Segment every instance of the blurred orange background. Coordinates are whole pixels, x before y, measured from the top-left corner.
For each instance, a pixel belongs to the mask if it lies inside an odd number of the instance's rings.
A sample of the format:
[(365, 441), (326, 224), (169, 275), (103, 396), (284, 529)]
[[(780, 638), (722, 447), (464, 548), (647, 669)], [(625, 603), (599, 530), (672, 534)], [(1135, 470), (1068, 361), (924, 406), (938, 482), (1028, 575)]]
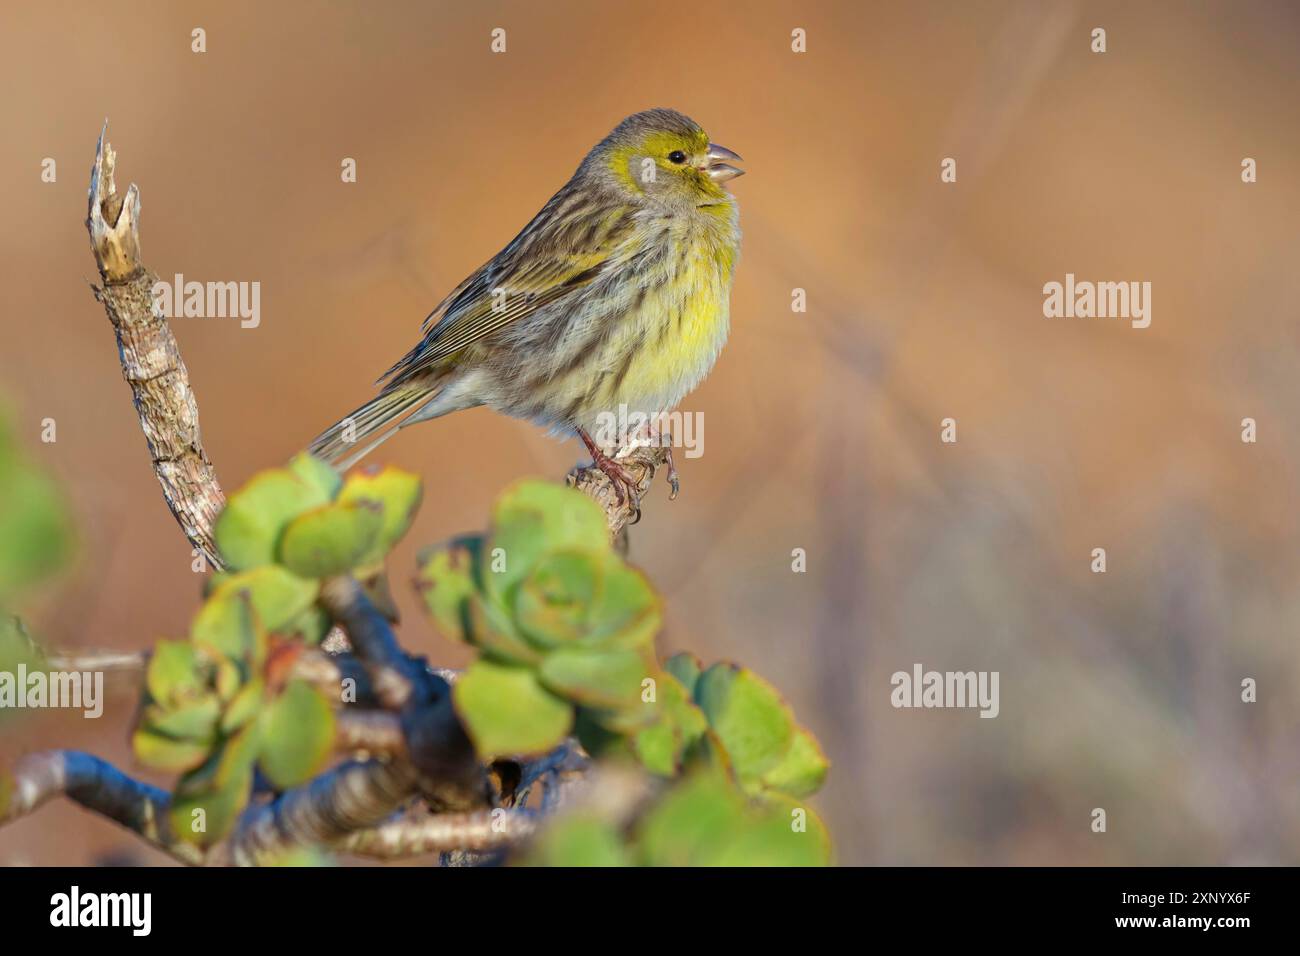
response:
[[(744, 157), (749, 176), (735, 182), (746, 237), (732, 301), (732, 338), (712, 376), (682, 407), (705, 416), (704, 456), (682, 460), (683, 495), (670, 505), (658, 483), (632, 536), (632, 556), (666, 594), (668, 622), (660, 647), (745, 662), (779, 686), (835, 763), (818, 798), (844, 864), (1226, 864), (1300, 862), (1300, 602), (1295, 495), (1300, 469), (1298, 350), (1300, 8), (1288, 3), (794, 2), (493, 3), (6, 3), (0, 53), (6, 100), (0, 151), (5, 286), (0, 391), (30, 452), (63, 480), (81, 531), (79, 563), (24, 613), (49, 646), (140, 648), (185, 630), (200, 593), (187, 546), (163, 503), (115, 355), (112, 329), (86, 284), (96, 276), (83, 223), (93, 144), (107, 115), (122, 184), (140, 185), (145, 262), (163, 278), (261, 282), (261, 326), (183, 317), (173, 322), (199, 403), (205, 445), (227, 490), (289, 456), (372, 393), (372, 381), (415, 342), (421, 320), (445, 292), (511, 238), (623, 115), (656, 105), (679, 108)], [(495, 494), (523, 474), (561, 478), (582, 447), (478, 409), (405, 431), (374, 456), (422, 473), (426, 505), (391, 564), (408, 646), (446, 665), (466, 655), (434, 632), (405, 582), (419, 547), (483, 525)], [(163, 860), (113, 825), (60, 801), (0, 832), (0, 864)], [(40, 745), (88, 748), (137, 773), (126, 743), (136, 690), (129, 679), (109, 678), (115, 694), (98, 722), (47, 714), (3, 725), (0, 758)], [(920, 661), (927, 669), (1000, 671), (1001, 715), (891, 708), (889, 675)], [(1043, 283), (1079, 279), (1152, 282), (1152, 324), (1042, 317)], [(939, 442), (944, 417), (957, 419), (959, 442)], [(1258, 160), (1259, 182), (1241, 182), (1242, 158)], [(340, 182), (342, 158), (357, 159), (358, 182)], [(1242, 418), (1257, 419), (1259, 442), (1241, 442)], [(1092, 28), (1106, 28), (1108, 52), (1090, 52)], [(957, 183), (939, 181), (944, 157), (958, 160)], [(1259, 680), (1258, 703), (1240, 701), (1245, 677)], [(43, 418), (57, 421), (57, 443), (39, 442)], [(208, 52), (191, 53), (190, 29), (202, 26)], [(1088, 570), (1097, 546), (1109, 554), (1105, 575)], [(793, 548), (807, 549), (807, 573), (791, 573)], [(792, 288), (807, 290), (807, 313), (791, 312)], [(1107, 809), (1107, 833), (1090, 831), (1094, 807)], [(489, 51), (494, 27), (506, 29), (507, 52)], [(57, 182), (40, 181), (43, 158), (57, 160)], [(795, 27), (807, 30), (807, 53), (790, 51)]]

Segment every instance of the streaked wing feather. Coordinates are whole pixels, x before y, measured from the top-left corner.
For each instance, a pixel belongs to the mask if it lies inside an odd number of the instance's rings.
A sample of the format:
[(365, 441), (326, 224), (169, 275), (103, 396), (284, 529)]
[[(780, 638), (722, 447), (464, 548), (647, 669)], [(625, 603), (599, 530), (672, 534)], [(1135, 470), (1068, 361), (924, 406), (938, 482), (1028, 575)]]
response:
[[(607, 229), (583, 230), (586, 248), (574, 247), (572, 221), (558, 223), (540, 216), (500, 254), (469, 277), (426, 319), (423, 340), (385, 376), (390, 388), (513, 322), (519, 321), (581, 290), (600, 274), (619, 245), (611, 239), (618, 231), (619, 216), (606, 216)], [(495, 289), (504, 289), (506, 294), (502, 309), (493, 310)]]

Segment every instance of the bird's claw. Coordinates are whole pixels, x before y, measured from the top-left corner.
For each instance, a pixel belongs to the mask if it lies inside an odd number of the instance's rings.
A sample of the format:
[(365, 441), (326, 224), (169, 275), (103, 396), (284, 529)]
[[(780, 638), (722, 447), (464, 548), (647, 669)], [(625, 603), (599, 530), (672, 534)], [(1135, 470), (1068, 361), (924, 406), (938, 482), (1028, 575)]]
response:
[(657, 446), (664, 449), (667, 468), (666, 479), (670, 486), (670, 493), (669, 500), (675, 500), (680, 492), (680, 480), (675, 464), (672, 451), (672, 437), (670, 433), (665, 432), (651, 431), (651, 438)]
[[(593, 466), (599, 469), (609, 480), (614, 491), (617, 504), (621, 507), (629, 506), (632, 513), (630, 524), (637, 524), (641, 518), (640, 498), (639, 491), (640, 483), (620, 462), (608, 454), (584, 431), (579, 428), (578, 432), (592, 457)], [(667, 478), (671, 488), (670, 500), (675, 499), (680, 491), (680, 483), (672, 456), (671, 445), (666, 445), (666, 462), (668, 466)]]
[(602, 471), (610, 478), (619, 506), (629, 505), (632, 513), (630, 524), (637, 524), (641, 519), (640, 497), (637, 493), (638, 484), (626, 470), (614, 463), (617, 470), (617, 474), (602, 467)]
[(635, 516), (633, 523), (640, 520), (640, 505), (637, 491), (639, 484), (629, 471), (613, 458), (597, 451), (593, 456), (593, 464), (609, 479), (620, 507), (630, 504)]
[(673, 458), (671, 446), (664, 446), (666, 451), (666, 461), (668, 469), (666, 477), (671, 489), (670, 492), (669, 500), (676, 500), (680, 491), (680, 479)]

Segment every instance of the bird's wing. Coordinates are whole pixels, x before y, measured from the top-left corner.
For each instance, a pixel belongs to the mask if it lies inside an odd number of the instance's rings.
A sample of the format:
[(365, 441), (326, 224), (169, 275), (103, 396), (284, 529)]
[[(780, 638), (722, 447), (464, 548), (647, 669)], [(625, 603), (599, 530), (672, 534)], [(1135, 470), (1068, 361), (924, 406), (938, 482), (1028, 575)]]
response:
[(559, 195), (503, 251), (460, 284), (426, 319), (422, 341), (384, 376), (390, 389), (507, 325), (525, 319), (539, 310), (578, 293), (613, 263), (632, 223), (630, 208), (609, 208), (580, 215), (564, 214)]

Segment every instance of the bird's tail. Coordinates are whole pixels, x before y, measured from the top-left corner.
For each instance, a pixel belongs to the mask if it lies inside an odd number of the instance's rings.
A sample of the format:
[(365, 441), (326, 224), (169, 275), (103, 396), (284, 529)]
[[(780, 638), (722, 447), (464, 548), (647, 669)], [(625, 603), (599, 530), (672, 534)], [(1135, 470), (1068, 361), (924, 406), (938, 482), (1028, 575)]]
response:
[(431, 398), (436, 389), (433, 385), (410, 382), (384, 392), (357, 409), (326, 430), (313, 441), (309, 450), (311, 454), (324, 460), (342, 473), (400, 429), (405, 419)]

